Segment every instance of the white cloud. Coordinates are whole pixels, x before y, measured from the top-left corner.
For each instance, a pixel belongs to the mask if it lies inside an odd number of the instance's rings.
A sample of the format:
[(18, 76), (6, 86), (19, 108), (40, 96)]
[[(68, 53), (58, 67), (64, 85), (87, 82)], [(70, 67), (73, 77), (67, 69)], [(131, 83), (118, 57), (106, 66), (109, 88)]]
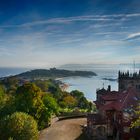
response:
[(140, 32), (135, 33), (129, 34), (127, 38), (125, 39), (127, 40), (132, 39), (136, 39), (134, 38), (140, 37)]
[(48, 24), (67, 24), (71, 22), (75, 22), (80, 21), (82, 22), (87, 21), (119, 21), (117, 20), (122, 21), (129, 19), (127, 18), (139, 17), (140, 15), (140, 13), (134, 13), (132, 14), (120, 14), (104, 15), (91, 15), (79, 16), (71, 17), (59, 18), (55, 18), (40, 20), (35, 21), (31, 22), (29, 22), (17, 25), (1, 25), (0, 28), (7, 28), (26, 27), (36, 26)]
[[(42, 67), (55, 65), (59, 65), (67, 63), (87, 63), (96, 61), (98, 63), (110, 62), (121, 62), (123, 57), (125, 61), (129, 60), (129, 55), (125, 54), (126, 59), (120, 54), (120, 50), (126, 50), (125, 46), (129, 46), (126, 41), (120, 40), (126, 36), (127, 36), (127, 39), (131, 39), (140, 36), (140, 32), (130, 34), (129, 29), (127, 33), (125, 30), (118, 30), (119, 25), (123, 25), (128, 26), (125, 24), (123, 24), (122, 20), (129, 19), (133, 17), (139, 17), (140, 14), (120, 14), (118, 15), (92, 15), (62, 18), (56, 18), (41, 20), (39, 20), (18, 25), (10, 25), (0, 26), (2, 28), (18, 28), (20, 29), (15, 29), (13, 33), (10, 32), (10, 30), (6, 30), (5, 35), (1, 36), (0, 45), (0, 64), (4, 66), (4, 65), (11, 66), (42, 66)], [(71, 22), (78, 22), (83, 22), (87, 21), (83, 28), (75, 28)], [(29, 27), (37, 26), (46, 25), (43, 29), (41, 28), (35, 30)], [(109, 35), (113, 38), (104, 38), (105, 35)], [(63, 24), (70, 24), (67, 29), (67, 26), (63, 26)], [(23, 28), (25, 27), (29, 28), (28, 30)], [(89, 22), (94, 21), (96, 22)], [(62, 24), (62, 26), (59, 25)]]

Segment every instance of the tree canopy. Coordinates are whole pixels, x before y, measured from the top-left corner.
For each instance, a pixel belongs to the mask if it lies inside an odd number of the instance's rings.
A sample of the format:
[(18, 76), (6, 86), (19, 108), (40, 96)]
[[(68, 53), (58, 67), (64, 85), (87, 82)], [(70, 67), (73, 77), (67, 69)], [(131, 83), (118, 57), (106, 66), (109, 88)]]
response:
[(4, 86), (1, 84), (0, 85), (0, 98), (2, 98), (4, 96), (5, 92)]
[(54, 98), (53, 98), (45, 93), (41, 92), (41, 89), (34, 84), (32, 83), (27, 83), (17, 89), (16, 96), (16, 107), (18, 111), (20, 111), (25, 112), (31, 115), (37, 120), (39, 127), (39, 129), (41, 129), (48, 126), (51, 118), (51, 115), (56, 113), (58, 108), (58, 106)]
[(33, 117), (25, 113), (21, 112), (15, 112), (15, 113), (11, 115), (6, 117), (2, 120), (0, 122), (0, 139), (7, 140), (10, 138), (16, 140), (38, 140), (38, 131), (37, 124)]
[[(84, 98), (84, 93), (81, 92), (77, 90), (71, 92), (71, 93), (64, 91), (61, 90), (58, 83), (54, 80), (36, 80), (31, 82), (27, 82), (20, 84), (19, 84), (21, 79), (17, 79), (16, 77), (13, 77), (0, 81), (0, 131), (1, 129), (0, 135), (0, 139), (4, 139), (6, 140), (11, 139), (17, 140), (19, 139), (24, 140), (24, 134), (27, 133), (27, 137), (29, 136), (28, 134), (34, 134), (35, 136), (34, 131), (36, 132), (37, 127), (35, 123), (36, 122), (39, 130), (49, 126), (51, 121), (52, 116), (54, 116), (59, 114), (65, 112), (65, 110), (71, 110), (68, 112), (74, 111), (78, 106), (78, 109), (85, 109), (89, 108), (89, 103), (85, 97)], [(30, 136), (31, 137), (25, 139), (31, 140), (33, 140), (37, 139)], [(27, 127), (29, 124), (30, 132)], [(34, 128), (32, 128), (32, 123), (34, 126)], [(17, 125), (14, 123), (18, 122), (18, 124)], [(7, 132), (5, 131), (10, 130)]]

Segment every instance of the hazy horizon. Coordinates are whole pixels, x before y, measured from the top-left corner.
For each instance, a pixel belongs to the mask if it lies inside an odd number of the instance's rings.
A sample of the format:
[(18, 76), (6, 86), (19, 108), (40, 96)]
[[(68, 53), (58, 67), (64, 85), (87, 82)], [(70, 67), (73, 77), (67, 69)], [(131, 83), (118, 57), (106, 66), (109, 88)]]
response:
[[(65, 64), (59, 65), (45, 66), (0, 66), (0, 68), (12, 68), (23, 69), (21, 68), (25, 69), (23, 68), (28, 69), (44, 69), (57, 68), (61, 68), (69, 66), (68, 67), (78, 66), (76, 67), (81, 66), (96, 66), (94, 67), (99, 66), (104, 66), (104, 67), (108, 66), (106, 67), (110, 66), (108, 67), (115, 66), (127, 66), (128, 65), (134, 67), (134, 63), (123, 63), (115, 64), (111, 64), (107, 63), (109, 64), (105, 63), (107, 64), (99, 63), (86, 63), (82, 64), (78, 63), (67, 63)], [(140, 67), (140, 63), (135, 63), (135, 67)]]

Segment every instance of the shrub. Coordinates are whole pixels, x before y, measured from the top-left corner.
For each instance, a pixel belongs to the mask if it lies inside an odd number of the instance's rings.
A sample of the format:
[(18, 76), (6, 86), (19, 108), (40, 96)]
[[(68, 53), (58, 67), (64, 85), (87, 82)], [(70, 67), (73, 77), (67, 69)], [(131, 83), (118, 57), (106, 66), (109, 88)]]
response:
[(20, 112), (16, 112), (10, 116), (8, 116), (2, 120), (1, 119), (0, 126), (0, 139), (7, 140), (11, 138), (15, 140), (38, 140), (38, 133), (37, 124), (35, 120), (34, 121), (33, 117), (25, 113)]

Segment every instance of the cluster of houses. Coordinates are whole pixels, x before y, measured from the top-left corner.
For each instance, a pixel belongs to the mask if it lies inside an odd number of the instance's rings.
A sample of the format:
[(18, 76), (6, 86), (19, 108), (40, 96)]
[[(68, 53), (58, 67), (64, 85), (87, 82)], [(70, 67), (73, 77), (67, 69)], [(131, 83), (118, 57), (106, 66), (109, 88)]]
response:
[(140, 100), (140, 73), (136, 73), (130, 74), (129, 72), (123, 73), (119, 72), (118, 77), (118, 91), (111, 91), (111, 86), (108, 86), (108, 90), (103, 88), (99, 90), (97, 90), (97, 95), (95, 103), (97, 108), (97, 113), (88, 114), (87, 117), (87, 133), (90, 139), (97, 140), (109, 140), (107, 139), (114, 140), (140, 140), (140, 127), (136, 128), (131, 128), (131, 124), (137, 117), (135, 113), (135, 109), (136, 110)]

